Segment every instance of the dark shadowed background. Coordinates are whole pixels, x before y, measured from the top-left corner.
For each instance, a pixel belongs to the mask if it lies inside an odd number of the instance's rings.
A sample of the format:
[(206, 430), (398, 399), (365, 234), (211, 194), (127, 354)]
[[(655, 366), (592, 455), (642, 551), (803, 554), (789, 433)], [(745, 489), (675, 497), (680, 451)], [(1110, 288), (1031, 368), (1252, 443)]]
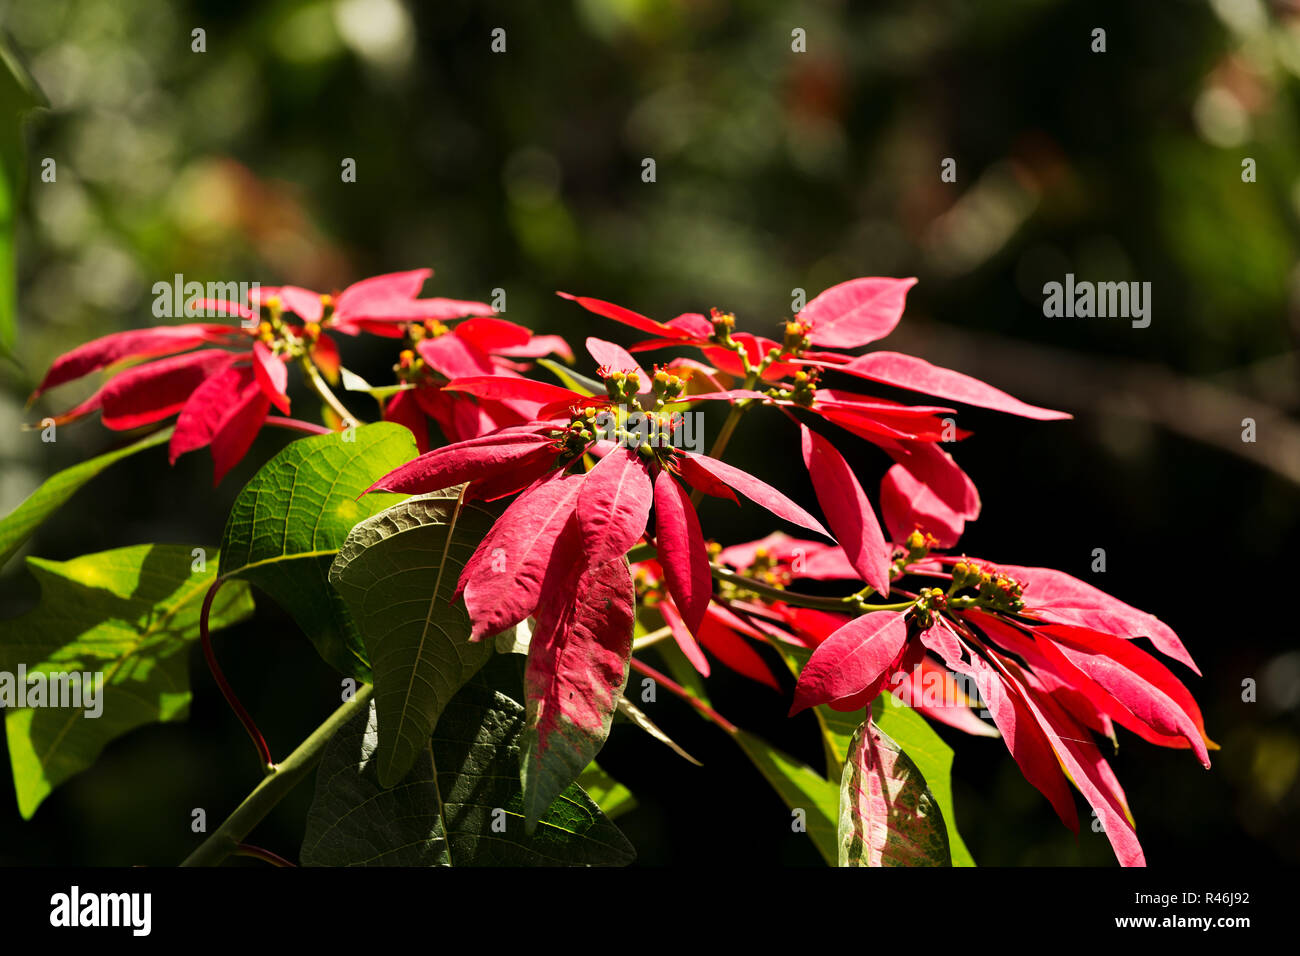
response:
[[(902, 326), (884, 345), (980, 376), (1026, 400), (1073, 411), (1075, 421), (1043, 424), (965, 409), (959, 422), (976, 433), (955, 454), (980, 487), (985, 509), (962, 546), (987, 559), (1060, 567), (1160, 616), (1180, 633), (1206, 677), (1175, 667), (1204, 706), (1209, 734), (1222, 745), (1208, 773), (1187, 752), (1162, 750), (1124, 734), (1115, 761), (1151, 864), (1300, 862), (1300, 669), (1290, 548), (1300, 524), (1300, 297), (1300, 12), (1294, 3), (1059, 0), (743, 3), (720, 0), (558, 0), (543, 4), (382, 0), (44, 0), (0, 5), (2, 26), (52, 104), (29, 124), (30, 157), (57, 160), (57, 183), (31, 181), (19, 225), (20, 328), (15, 362), (0, 363), (0, 513), (7, 513), (48, 474), (121, 442), (93, 421), (65, 428), (53, 445), (18, 427), (80, 399), (75, 385), (25, 411), (24, 398), (52, 357), (96, 335), (151, 324), (152, 283), (174, 276), (337, 289), (370, 274), (433, 265), (428, 294), (484, 300), (505, 289), (508, 318), (544, 332), (636, 340), (552, 295), (557, 288), (612, 300), (659, 319), (715, 306), (734, 311), (742, 329), (774, 335), (793, 298), (860, 275), (918, 276)], [(0, 863), (172, 864), (194, 847), (190, 809), (204, 807), (214, 826), (257, 780), (251, 749), (195, 652), (191, 720), (129, 734), (22, 823), (8, 783), (0, 787)], [(651, 716), (702, 761), (696, 769), (627, 725), (617, 726), (600, 763), (634, 792), (640, 807), (618, 820), (646, 864), (818, 863), (810, 841), (789, 832), (789, 813), (731, 741), (663, 693)], [(150, 540), (215, 545), (236, 491), (289, 437), (272, 432), (215, 491), (206, 452), (168, 466), (160, 449), (123, 461), (84, 489), (30, 541), (25, 553), (57, 559)], [(1066, 832), (999, 742), (942, 731), (954, 745), (957, 821), (978, 864), (1114, 863), (1103, 834)], [(338, 683), (288, 617), (263, 597), (255, 619), (217, 638), (221, 661), (277, 753), (287, 752), (338, 703)], [(813, 717), (785, 720), (789, 698), (720, 672), (709, 684), (718, 710), (811, 762), (820, 753)], [(1151, 282), (1152, 321), (1044, 318), (1042, 285), (1072, 272), (1080, 279)], [(745, 421), (733, 446), (741, 465), (810, 502), (791, 431), (770, 417)], [(303, 786), (255, 832), (254, 842), (295, 857), (311, 786)], [(18, 614), (35, 600), (35, 584), (17, 558), (0, 571), (0, 614)], [(728, 543), (768, 532), (716, 501), (705, 508), (705, 531)], [(394, 359), (384, 342), (345, 341), (345, 365), (381, 382)], [(864, 445), (853, 460), (872, 494), (887, 459)], [(1107, 572), (1091, 573), (1092, 549), (1105, 548)], [(357, 182), (340, 182), (343, 159), (356, 160)], [(192, 29), (206, 30), (206, 53), (191, 52)], [(956, 183), (939, 179), (945, 157), (956, 159)], [(792, 30), (805, 30), (807, 53), (791, 52)], [(489, 50), (496, 27), (506, 30), (506, 52)], [(1242, 441), (1244, 418), (1256, 420), (1257, 442)], [(1257, 182), (1242, 182), (1243, 159), (1254, 159)], [(656, 160), (656, 182), (641, 180), (645, 157)], [(1242, 701), (1245, 680), (1257, 681), (1257, 701)]]

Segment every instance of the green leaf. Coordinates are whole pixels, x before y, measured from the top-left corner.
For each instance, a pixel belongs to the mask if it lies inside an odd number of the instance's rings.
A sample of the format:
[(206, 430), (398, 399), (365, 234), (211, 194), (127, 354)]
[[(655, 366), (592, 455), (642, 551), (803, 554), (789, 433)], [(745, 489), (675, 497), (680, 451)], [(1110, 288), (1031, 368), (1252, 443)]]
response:
[(841, 781), (838, 824), (839, 866), (951, 866), (947, 831), (937, 803), (918, 767), (898, 745), (869, 719), (860, 726), (852, 738)]
[(377, 745), (375, 707), (355, 718), (327, 745), (318, 771), (316, 791), (309, 814), (301, 858), (304, 865), (489, 866), (557, 865), (627, 865), (636, 855), (624, 836), (577, 785), (571, 785), (553, 804), (532, 836), (525, 833), (522, 794), (518, 778), (519, 742), (526, 714), (517, 702), (476, 682), (462, 689), (444, 711), (429, 746), (422, 750), (413, 768), (397, 787), (385, 790), (378, 782), (374, 758)]
[(936, 801), (945, 822), (953, 866), (972, 867), (977, 865), (957, 829), (951, 781), (954, 752), (921, 715), (886, 692), (876, 699), (871, 708), (872, 721), (902, 748), (919, 769)]
[(732, 736), (790, 809), (803, 811), (807, 833), (829, 865), (836, 866), (838, 855), (837, 821), (839, 814), (839, 790), (837, 786), (806, 765), (754, 735), (738, 729)]
[(354, 526), (330, 569), (329, 578), (360, 628), (373, 672), (379, 731), (375, 760), (380, 785), (390, 788), (405, 776), (426, 744), (446, 704), (494, 653), (494, 640), (470, 643), (470, 622), (462, 600), (451, 601), (462, 569), (493, 522), (492, 514), (477, 505), (458, 506), (458, 497), (442, 492), (410, 498)]
[[(185, 719), (190, 701), (187, 646), (199, 636), (198, 621), (203, 598), (215, 578), (214, 570), (194, 571), (191, 547), (175, 545), (140, 545), (86, 555), (62, 563), (29, 557), (26, 563), (41, 587), (41, 601), (30, 613), (0, 623), (0, 675), (44, 674), (47, 687), (53, 690), (52, 675), (98, 674), (103, 688), (95, 692), (95, 679), (80, 679), (93, 700), (82, 699), (82, 708), (42, 706), (14, 709), (16, 685), (0, 677), (0, 703), (6, 707), (5, 724), (19, 810), (28, 819), (55, 786), (92, 765), (107, 743), (143, 724)], [(227, 626), (250, 615), (253, 607), (247, 587), (235, 582), (218, 591), (209, 619), (211, 629)]]
[(696, 766), (703, 766), (703, 764), (672, 739), (649, 718), (640, 708), (624, 695), (620, 699), (617, 706), (616, 719), (630, 723), (670, 749), (686, 761)]
[[(957, 828), (951, 786), (952, 750), (919, 714), (899, 701), (886, 691), (873, 702), (872, 714), (879, 727), (896, 741), (918, 765), (939, 805), (947, 830), (953, 866), (976, 866)], [(849, 713), (836, 711), (825, 704), (812, 708), (821, 727), (829, 777), (840, 778), (856, 731), (866, 718), (866, 709)], [(795, 676), (811, 655), (810, 650), (777, 642), (773, 642)]]
[(0, 350), (8, 351), (13, 347), (16, 321), (16, 284), (14, 226), (25, 182), (27, 161), (22, 124), (23, 115), (35, 107), (48, 105), (43, 95), (5, 41), (0, 37)]
[(364, 378), (344, 367), (340, 367), (341, 384), (345, 390), (349, 391), (369, 393), (373, 387)]
[(594, 761), (583, 771), (576, 783), (601, 809), (607, 818), (613, 820), (637, 807), (637, 802), (630, 790), (612, 777)]
[(0, 566), (4, 565), (43, 522), (82, 486), (114, 462), (167, 441), (174, 430), (170, 427), (149, 435), (127, 446), (110, 451), (61, 471), (49, 478), (0, 522)]
[(344, 367), (340, 367), (340, 376), (343, 387), (346, 391), (367, 393), (377, 400), (381, 401), (401, 391), (412, 389), (416, 387), (409, 383), (400, 383), (388, 386), (373, 386), (360, 376)]
[(606, 395), (606, 388), (602, 383), (573, 371), (551, 359), (541, 358), (536, 360), (537, 364), (551, 371), (560, 381), (563, 385), (573, 391), (586, 396)]
[(227, 521), (221, 549), (221, 576), (245, 579), (267, 593), (293, 616), (326, 662), (343, 673), (369, 684), (372, 676), (361, 635), (342, 599), (328, 581), (329, 568), (353, 525), (391, 506), (400, 496), (384, 493), (362, 494), (378, 478), (414, 457), (417, 449), (409, 429), (393, 423), (376, 423), (346, 432), (295, 440), (258, 471), (236, 498)]

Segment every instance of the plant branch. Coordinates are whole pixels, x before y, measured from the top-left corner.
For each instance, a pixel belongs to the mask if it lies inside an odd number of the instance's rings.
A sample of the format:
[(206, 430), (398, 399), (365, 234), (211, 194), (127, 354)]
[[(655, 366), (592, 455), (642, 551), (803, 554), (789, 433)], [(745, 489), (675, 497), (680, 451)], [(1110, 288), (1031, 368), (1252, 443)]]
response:
[[(861, 592), (844, 597), (818, 596), (804, 594), (775, 587), (742, 575), (725, 566), (710, 564), (710, 572), (714, 579), (768, 599), (796, 606), (842, 613), (858, 614), (884, 610), (897, 611), (905, 610), (915, 604), (914, 600), (894, 604), (878, 605), (869, 604), (861, 599)], [(656, 558), (657, 552), (653, 545), (642, 543), (631, 549), (626, 556), (630, 564)]]
[(352, 698), (337, 709), (254, 789), (236, 809), (181, 865), (186, 866), (215, 866), (230, 855), (237, 852), (243, 840), (266, 815), (315, 765), (321, 757), (325, 744), (358, 712), (367, 706), (373, 690), (369, 684), (360, 687)]
[(267, 849), (249, 844), (239, 843), (236, 848), (233, 855), (260, 859), (276, 867), (289, 868), (295, 868), (295, 864)]
[(340, 419), (344, 428), (362, 424), (359, 420), (345, 407), (323, 379), (315, 365), (307, 356), (302, 356), (301, 364), (308, 382), (326, 404)]
[(311, 435), (331, 434), (331, 430), (325, 427), (297, 419), (278, 416), (267, 416), (264, 421), (266, 425), (303, 432)]
[(200, 635), (204, 656), (214, 679), (227, 702), (245, 728), (258, 752), (259, 759), (264, 770), (269, 772), (274, 769), (274, 763), (267, 744), (251, 715), (242, 705), (216, 660), (211, 641), (209, 627), (209, 618), (211, 607), (217, 593), (225, 579), (217, 577), (206, 593), (200, 615)]
[(876, 611), (901, 611), (913, 606), (914, 600), (894, 604), (876, 605), (866, 603), (856, 594), (841, 598), (807, 595), (771, 586), (739, 574), (725, 567), (711, 565), (710, 570), (715, 580), (732, 584), (739, 589), (750, 591), (768, 599), (806, 608), (856, 614), (869, 613)]
[(729, 734), (733, 735), (739, 730), (736, 726), (689, 691), (656, 669), (633, 657), (630, 662), (632, 668), (668, 689), (694, 708), (705, 717)]

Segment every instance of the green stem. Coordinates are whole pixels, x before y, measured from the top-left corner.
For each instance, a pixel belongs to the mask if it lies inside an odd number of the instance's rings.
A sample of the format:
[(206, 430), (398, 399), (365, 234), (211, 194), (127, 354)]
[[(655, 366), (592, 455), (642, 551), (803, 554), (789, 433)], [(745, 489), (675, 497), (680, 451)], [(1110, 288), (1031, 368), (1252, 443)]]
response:
[(655, 558), (657, 553), (653, 545), (643, 543), (635, 546), (627, 553), (626, 558), (629, 564), (635, 564), (642, 561)]
[[(741, 419), (751, 404), (750, 399), (740, 399), (731, 406), (728, 414), (709, 452), (709, 458), (720, 459)], [(741, 387), (746, 390), (752, 390), (757, 382), (762, 370), (750, 368)], [(692, 505), (698, 508), (703, 498), (703, 492), (695, 488), (691, 494)], [(744, 352), (742, 348), (739, 353), (744, 357)]]
[[(710, 450), (709, 457), (720, 458), (727, 446), (731, 437), (744, 414), (753, 402), (749, 399), (740, 399), (730, 407), (729, 413)], [(760, 368), (749, 370), (741, 387), (742, 390), (754, 390), (763, 369), (768, 363), (764, 362)]]
[[(710, 572), (714, 579), (730, 584), (739, 589), (751, 592), (772, 600), (776, 600), (796, 606), (842, 613), (859, 614), (883, 610), (902, 611), (915, 605), (914, 600), (884, 605), (869, 604), (862, 600), (863, 592), (843, 597), (815, 596), (790, 591), (772, 586), (742, 575), (724, 566), (710, 564)], [(630, 550), (626, 556), (629, 563), (653, 559), (658, 555), (653, 545), (642, 543)]]
[(344, 428), (355, 426), (361, 423), (341, 402), (321, 376), (314, 363), (310, 358), (304, 355), (300, 361), (308, 382), (326, 404), (340, 419)]
[(261, 781), (236, 809), (181, 865), (186, 866), (215, 866), (238, 850), (244, 839), (266, 815), (314, 766), (321, 756), (325, 745), (355, 714), (367, 706), (373, 690), (369, 684), (360, 687), (352, 698), (337, 709), (281, 763)]
[(659, 642), (673, 635), (670, 627), (666, 626), (633, 640), (633, 653), (638, 652)]
[(857, 594), (842, 598), (806, 595), (771, 586), (739, 574), (727, 568), (711, 565), (711, 574), (718, 581), (732, 584), (736, 588), (752, 592), (769, 599), (796, 606), (844, 613), (859, 614), (881, 611), (903, 611), (913, 606), (914, 600), (884, 605), (875, 605), (864, 602)]

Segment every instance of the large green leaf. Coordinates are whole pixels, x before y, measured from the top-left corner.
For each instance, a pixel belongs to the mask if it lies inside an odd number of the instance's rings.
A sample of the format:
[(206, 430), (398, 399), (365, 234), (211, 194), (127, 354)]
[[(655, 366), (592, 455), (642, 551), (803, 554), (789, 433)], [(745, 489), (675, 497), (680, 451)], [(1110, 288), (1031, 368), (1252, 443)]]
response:
[[(873, 702), (872, 715), (880, 729), (894, 739), (920, 769), (939, 806), (946, 826), (953, 866), (972, 866), (976, 865), (957, 828), (951, 785), (953, 751), (919, 714), (885, 691)], [(847, 713), (834, 710), (825, 704), (812, 708), (821, 727), (829, 777), (840, 779), (854, 734), (866, 718), (866, 709)], [(777, 642), (773, 642), (795, 675), (811, 655), (809, 650)]]
[(458, 693), (443, 713), (429, 746), (424, 748), (408, 775), (392, 790), (378, 783), (374, 757), (378, 745), (375, 708), (357, 716), (329, 743), (323, 755), (301, 855), (304, 865), (493, 866), (550, 865), (626, 865), (636, 854), (623, 835), (577, 785), (571, 785), (550, 808), (533, 834), (526, 834), (518, 773), (520, 736), (526, 718), (521, 705), (479, 683), (470, 683)]
[(0, 566), (4, 565), (32, 534), (34, 530), (82, 486), (111, 464), (125, 457), (167, 441), (174, 430), (170, 427), (149, 435), (127, 446), (110, 451), (59, 472), (48, 479), (0, 522)]
[(295, 440), (258, 471), (235, 499), (223, 536), (220, 574), (250, 581), (290, 612), (326, 662), (345, 674), (370, 683), (371, 674), (360, 632), (340, 596), (329, 583), (328, 570), (354, 524), (392, 505), (400, 497), (386, 493), (362, 494), (376, 479), (413, 458), (417, 450), (409, 429), (392, 423), (377, 423), (342, 432)]
[(22, 125), (23, 115), (35, 107), (48, 105), (35, 83), (5, 42), (0, 37), (0, 350), (9, 351), (14, 343), (16, 304), (14, 226), (26, 176), (26, 155)]
[[(97, 717), (88, 716), (86, 708), (29, 707), (5, 710), (6, 731), (20, 813), (28, 819), (56, 785), (91, 765), (108, 742), (145, 723), (185, 719), (190, 698), (186, 647), (199, 636), (198, 623), (203, 597), (215, 578), (215, 570), (193, 571), (192, 548), (175, 545), (140, 545), (82, 556), (62, 563), (29, 557), (26, 563), (41, 586), (41, 601), (30, 613), (0, 623), (0, 672), (16, 676), (21, 666), (29, 674), (102, 673), (102, 689), (90, 710), (102, 709)], [(247, 587), (236, 582), (219, 590), (209, 618), (212, 629), (227, 626), (253, 612)]]
[(839, 809), (839, 788), (816, 771), (752, 734), (737, 729), (732, 736), (790, 809), (802, 811), (807, 833), (829, 865), (837, 865), (837, 824)]
[(972, 867), (976, 865), (957, 828), (951, 782), (954, 752), (921, 715), (889, 694), (882, 694), (873, 704), (871, 710), (873, 722), (902, 748), (921, 772), (941, 812), (947, 829), (952, 865)]
[(492, 524), (493, 516), (477, 505), (458, 506), (457, 496), (438, 493), (410, 498), (354, 526), (328, 573), (361, 631), (374, 676), (379, 735), (375, 761), (380, 784), (390, 788), (404, 777), (426, 744), (446, 704), (494, 653), (494, 640), (470, 643), (470, 622), (462, 600), (451, 601), (462, 569)]
[(900, 746), (869, 719), (860, 726), (851, 739), (849, 753), (843, 771), (840, 790), (838, 838), (839, 866), (951, 866), (947, 832), (940, 810), (920, 771)]

